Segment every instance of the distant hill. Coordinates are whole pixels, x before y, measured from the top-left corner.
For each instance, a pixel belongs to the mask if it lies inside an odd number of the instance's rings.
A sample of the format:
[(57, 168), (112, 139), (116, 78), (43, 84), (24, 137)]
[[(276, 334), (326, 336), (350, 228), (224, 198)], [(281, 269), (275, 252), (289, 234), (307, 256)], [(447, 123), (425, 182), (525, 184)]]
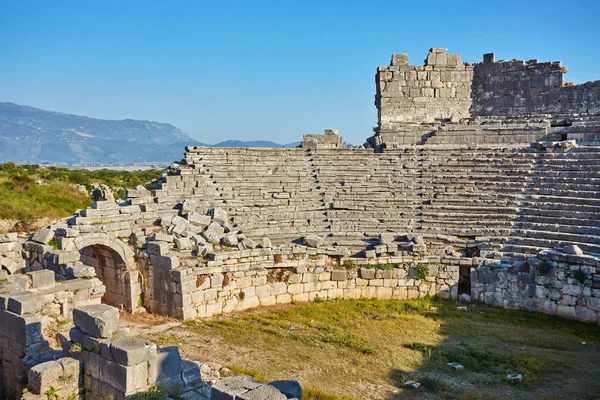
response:
[(44, 163), (135, 162), (167, 162), (181, 159), (186, 145), (214, 147), (294, 147), (300, 142), (283, 145), (267, 141), (249, 141), (229, 140), (213, 145), (203, 144), (193, 139), (181, 130), (170, 124), (151, 121), (130, 120), (104, 120), (56, 112), (0, 101), (0, 162), (13, 161), (19, 163)]

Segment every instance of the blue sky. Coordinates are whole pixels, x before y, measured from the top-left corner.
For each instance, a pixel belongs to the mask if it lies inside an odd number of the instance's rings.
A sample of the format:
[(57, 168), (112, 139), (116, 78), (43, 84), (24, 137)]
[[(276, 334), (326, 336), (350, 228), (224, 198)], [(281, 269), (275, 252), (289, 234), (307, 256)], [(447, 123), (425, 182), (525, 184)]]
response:
[(303, 133), (319, 133), (326, 128), (339, 129), (346, 140), (360, 145), (377, 123), (374, 76), (378, 65), (388, 65), (392, 53), (409, 53), (410, 64), (421, 65), (430, 47), (448, 47), (450, 53), (461, 53), (464, 62), (480, 62), (483, 53), (494, 52), (497, 59), (539, 59), (543, 61), (561, 60), (570, 69), (565, 79), (577, 83), (600, 78), (600, 1), (434, 1), (246, 1), (59, 1), (1, 0), (0, 5), (0, 100), (64, 112), (108, 119), (145, 119), (172, 123), (200, 141), (212, 143), (227, 139), (253, 140), (264, 139), (284, 143), (300, 140)]

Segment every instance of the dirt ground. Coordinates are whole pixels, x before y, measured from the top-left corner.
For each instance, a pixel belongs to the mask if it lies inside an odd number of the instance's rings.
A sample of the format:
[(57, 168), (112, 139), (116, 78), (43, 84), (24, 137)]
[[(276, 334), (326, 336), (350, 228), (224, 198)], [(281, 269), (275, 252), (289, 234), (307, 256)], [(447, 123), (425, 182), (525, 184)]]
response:
[[(325, 400), (352, 399), (600, 399), (600, 327), (529, 312), (501, 310), (481, 305), (468, 305), (468, 311), (457, 311), (458, 302), (425, 299), (411, 302), (376, 300), (341, 300), (266, 308), (204, 320), (183, 322), (149, 315), (124, 316), (121, 321), (135, 333), (154, 341), (160, 346), (178, 345), (183, 356), (190, 359), (224, 365), (239, 373), (246, 373), (260, 380), (298, 379), (306, 390), (304, 398)], [(507, 381), (507, 374), (522, 374), (524, 382), (515, 384)], [(423, 385), (417, 389), (408, 389), (405, 383), (413, 379)], [(463, 365), (464, 370), (454, 371), (445, 364), (452, 362)]]

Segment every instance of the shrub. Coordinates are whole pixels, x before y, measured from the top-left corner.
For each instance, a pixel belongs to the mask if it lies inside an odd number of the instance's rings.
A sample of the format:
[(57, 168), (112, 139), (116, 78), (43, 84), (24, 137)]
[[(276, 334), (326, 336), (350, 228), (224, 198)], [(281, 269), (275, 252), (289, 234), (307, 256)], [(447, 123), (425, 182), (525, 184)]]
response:
[(539, 263), (538, 268), (540, 274), (543, 275), (547, 275), (550, 271), (552, 267), (550, 263), (546, 261), (543, 261)]
[(52, 237), (48, 243), (48, 245), (52, 246), (55, 250), (59, 250), (60, 248), (58, 240), (57, 241), (56, 237)]
[(415, 271), (417, 278), (421, 280), (425, 280), (429, 275), (429, 268), (427, 265), (423, 264), (417, 264)]

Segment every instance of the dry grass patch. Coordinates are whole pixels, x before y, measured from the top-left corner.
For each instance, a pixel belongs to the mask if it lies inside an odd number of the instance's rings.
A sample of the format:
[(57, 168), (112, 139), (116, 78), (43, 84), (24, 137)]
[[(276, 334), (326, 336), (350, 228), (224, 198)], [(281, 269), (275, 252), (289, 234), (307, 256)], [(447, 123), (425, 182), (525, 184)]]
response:
[[(186, 357), (205, 362), (216, 362), (227, 366), (235, 372), (249, 374), (263, 381), (297, 378), (306, 389), (306, 399), (439, 399), (550, 399), (560, 393), (567, 398), (592, 399), (592, 394), (600, 392), (600, 381), (596, 380), (600, 369), (597, 360), (600, 355), (600, 327), (533, 313), (495, 309), (481, 305), (470, 305), (467, 312), (456, 311), (457, 302), (424, 299), (416, 301), (357, 300), (340, 300), (255, 310), (202, 321), (187, 321), (178, 327), (146, 336), (152, 340), (178, 340), (182, 343), (181, 350)], [(506, 382), (507, 373), (522, 373), (526, 379), (519, 386)], [(419, 381), (424, 385), (416, 390), (405, 389), (404, 383), (410, 379)], [(464, 365), (464, 371), (452, 371), (446, 365), (449, 361)], [(437, 311), (430, 311), (431, 306), (437, 307)]]

